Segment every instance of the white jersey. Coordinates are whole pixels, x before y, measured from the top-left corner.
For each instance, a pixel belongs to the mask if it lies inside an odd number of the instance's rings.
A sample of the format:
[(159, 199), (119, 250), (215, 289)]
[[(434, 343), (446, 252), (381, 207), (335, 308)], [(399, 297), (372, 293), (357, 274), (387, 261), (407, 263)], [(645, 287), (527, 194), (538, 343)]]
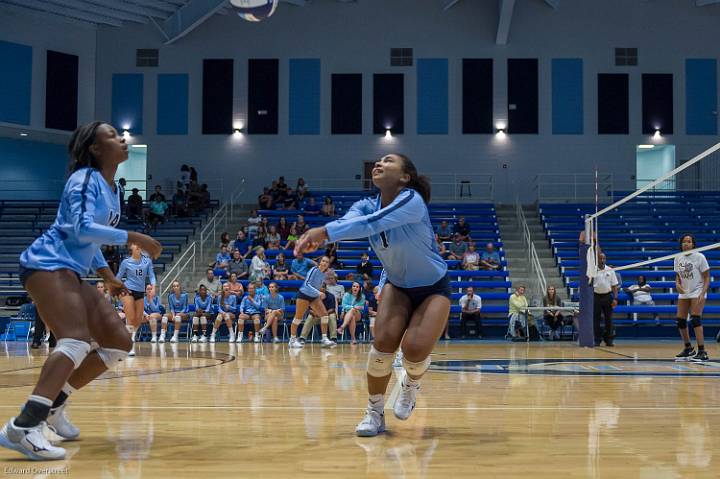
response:
[(699, 298), (704, 287), (703, 273), (709, 270), (709, 265), (704, 255), (698, 252), (676, 257), (674, 261), (674, 271), (679, 275), (684, 293), (678, 296), (679, 299), (684, 299)]

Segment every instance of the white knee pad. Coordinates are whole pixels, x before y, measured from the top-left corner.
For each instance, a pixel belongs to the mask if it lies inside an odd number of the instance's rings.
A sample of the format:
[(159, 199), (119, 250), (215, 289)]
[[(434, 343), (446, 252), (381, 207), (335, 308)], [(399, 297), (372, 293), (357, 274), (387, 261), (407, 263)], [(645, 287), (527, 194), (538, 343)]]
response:
[(322, 325), (327, 325), (329, 322), (329, 316), (324, 316), (322, 317), (321, 317), (320, 321)]
[(74, 364), (74, 369), (77, 369), (91, 350), (91, 345), (87, 342), (71, 338), (62, 338), (57, 341), (56, 347), (54, 349), (53, 353), (59, 353), (63, 354), (71, 360)]
[(97, 351), (98, 354), (107, 367), (110, 369), (116, 366), (120, 362), (124, 360), (128, 355), (128, 351), (123, 350), (119, 349), (107, 348), (98, 348)]
[(167, 316), (163, 316), (161, 320), (161, 321), (163, 325), (167, 325), (168, 320)]
[(207, 318), (205, 316), (201, 316), (203, 317), (200, 317), (200, 324), (204, 326), (205, 325), (207, 324)]
[(386, 353), (376, 350), (374, 346), (372, 346), (368, 356), (367, 368), (367, 372), (370, 376), (377, 377), (386, 377), (392, 373), (393, 367), (394, 353)]
[(181, 322), (181, 317), (179, 316), (174, 316), (174, 318), (173, 318), (175, 322)]
[(431, 363), (431, 356), (426, 357), (424, 361), (418, 362), (412, 362), (408, 360), (404, 355), (402, 361), (402, 362), (405, 369), (410, 376), (416, 377), (420, 377), (426, 372), (429, 367)]
[(296, 326), (301, 324), (302, 323), (302, 319), (300, 318), (294, 318), (292, 322), (292, 324), (296, 325)]
[(199, 318), (195, 316), (195, 317), (192, 318), (192, 322), (193, 326), (197, 326), (199, 323)]

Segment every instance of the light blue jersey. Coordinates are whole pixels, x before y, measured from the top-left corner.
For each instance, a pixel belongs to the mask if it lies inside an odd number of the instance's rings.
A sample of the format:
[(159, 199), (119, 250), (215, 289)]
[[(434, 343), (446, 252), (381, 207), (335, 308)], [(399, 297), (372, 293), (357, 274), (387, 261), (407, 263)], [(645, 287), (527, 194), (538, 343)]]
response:
[(87, 275), (92, 271), (108, 266), (100, 250), (100, 245), (122, 245), (127, 243), (127, 231), (115, 229), (120, 219), (120, 208), (119, 193), (108, 184), (96, 168), (82, 168), (72, 174), (65, 185), (55, 221), (51, 227), (39, 237), (20, 255), (20, 263), (24, 268), (52, 271), (60, 269), (70, 269), (81, 275)]
[(194, 304), (197, 311), (202, 311), (206, 313), (213, 313), (214, 311), (213, 299), (211, 295), (207, 294), (204, 301), (200, 294), (196, 294), (194, 300)]
[(320, 296), (320, 289), (325, 279), (325, 273), (320, 271), (318, 267), (316, 266), (310, 269), (307, 274), (303, 283), (299, 289), (300, 292), (305, 295), (312, 298), (316, 298)]
[(265, 296), (259, 295), (256, 294), (254, 298), (251, 298), (248, 294), (243, 298), (240, 307), (240, 311), (245, 314), (249, 315), (262, 314), (265, 308)]
[(181, 293), (179, 299), (173, 291), (168, 294), (168, 307), (170, 312), (174, 314), (179, 313), (186, 313), (189, 311), (188, 306), (188, 294), (184, 292)]
[(218, 308), (220, 312), (231, 313), (237, 313), (237, 296), (234, 294), (230, 294), (226, 297), (218, 296)]
[(149, 257), (142, 255), (139, 261), (131, 257), (124, 259), (121, 263), (118, 271), (117, 278), (121, 280), (125, 279), (123, 283), (129, 290), (139, 292), (145, 292), (146, 281), (149, 277), (149, 283), (154, 286), (157, 284), (152, 261)]
[(363, 199), (355, 203), (342, 218), (326, 225), (327, 233), (330, 242), (367, 237), (373, 249), (384, 267), (387, 279), (391, 284), (403, 288), (410, 288), (434, 285), (447, 274), (447, 265), (438, 253), (427, 207), (419, 193), (412, 189), (405, 188), (388, 206), (381, 208), (381, 196)]
[(161, 306), (159, 300), (157, 296), (155, 296), (150, 302), (146, 296), (144, 299), (144, 310), (145, 314), (161, 313)]
[(283, 296), (279, 293), (274, 297), (272, 294), (265, 296), (265, 307), (270, 310), (280, 310), (284, 311), (285, 307), (285, 301)]

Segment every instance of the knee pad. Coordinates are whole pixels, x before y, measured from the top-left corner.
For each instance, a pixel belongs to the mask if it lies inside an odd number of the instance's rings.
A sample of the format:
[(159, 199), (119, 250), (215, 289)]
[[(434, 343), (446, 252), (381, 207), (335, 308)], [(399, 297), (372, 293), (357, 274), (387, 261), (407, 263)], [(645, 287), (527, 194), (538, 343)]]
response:
[(106, 348), (98, 348), (97, 351), (98, 354), (106, 366), (110, 369), (116, 366), (120, 362), (124, 360), (128, 355), (128, 351), (120, 349)]
[(372, 346), (368, 356), (367, 371), (368, 375), (375, 377), (385, 377), (391, 374), (393, 369), (394, 353), (386, 353), (376, 350), (374, 346)]
[(174, 316), (174, 318), (173, 318), (175, 322), (181, 322), (181, 317), (179, 316)]
[(687, 328), (687, 323), (688, 323), (686, 318), (676, 318), (676, 320), (677, 328), (682, 330)]
[(404, 355), (402, 361), (402, 362), (405, 369), (410, 376), (415, 377), (419, 377), (423, 375), (427, 370), (431, 363), (431, 356), (426, 357), (424, 361), (418, 362), (412, 362), (408, 360)]
[(167, 325), (168, 321), (168, 320), (167, 316), (163, 316), (161, 320), (161, 322), (163, 325)]
[(199, 318), (195, 316), (195, 317), (192, 318), (192, 322), (193, 326), (197, 326), (199, 323)]
[(204, 326), (205, 325), (207, 324), (207, 318), (205, 316), (201, 316), (203, 317), (200, 317), (200, 324)]
[(322, 325), (327, 325), (329, 322), (329, 316), (322, 316), (320, 320)]
[(74, 363), (74, 369), (77, 369), (91, 350), (91, 345), (87, 342), (71, 338), (62, 338), (57, 341), (56, 347), (54, 349), (53, 354), (58, 353), (64, 354), (67, 357)]
[(300, 318), (294, 318), (292, 322), (292, 324), (296, 325), (296, 326), (301, 324), (302, 323), (302, 319)]
[(699, 315), (691, 315), (690, 324), (693, 328), (697, 327), (702, 326), (701, 316)]

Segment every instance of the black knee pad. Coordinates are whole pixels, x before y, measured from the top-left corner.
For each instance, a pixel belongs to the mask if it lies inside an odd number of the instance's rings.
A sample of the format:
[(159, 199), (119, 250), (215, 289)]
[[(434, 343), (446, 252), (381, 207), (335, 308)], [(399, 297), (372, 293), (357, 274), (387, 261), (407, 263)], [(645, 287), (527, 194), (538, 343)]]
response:
[(702, 326), (701, 316), (699, 315), (691, 315), (690, 325), (694, 328), (701, 326)]
[(676, 322), (678, 329), (679, 329), (683, 330), (687, 328), (687, 323), (688, 323), (686, 318), (676, 318)]

